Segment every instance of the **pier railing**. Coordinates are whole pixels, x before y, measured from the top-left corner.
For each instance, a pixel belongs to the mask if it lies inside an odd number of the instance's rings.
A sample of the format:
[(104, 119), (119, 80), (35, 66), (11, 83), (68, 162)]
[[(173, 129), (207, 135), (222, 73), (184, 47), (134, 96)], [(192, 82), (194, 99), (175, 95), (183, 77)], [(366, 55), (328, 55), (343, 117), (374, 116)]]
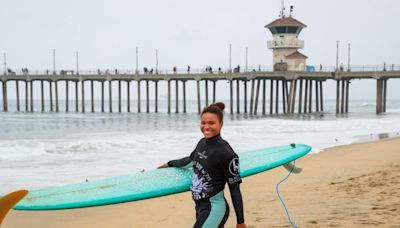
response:
[[(10, 69), (3, 71), (3, 75), (17, 76), (36, 75), (79, 75), (133, 75), (137, 74), (141, 75), (152, 74), (222, 74), (230, 73), (261, 72), (273, 72), (273, 65), (254, 65), (244, 66), (238, 65), (231, 68), (221, 67), (206, 66), (202, 68), (198, 67), (181, 66), (177, 67), (154, 69), (156, 68), (147, 68), (147, 70), (141, 69), (106, 69), (102, 68), (96, 69), (83, 69), (78, 71), (76, 70), (66, 69), (54, 71), (46, 70), (29, 70), (25, 68), (17, 71), (14, 71)], [(390, 71), (400, 71), (400, 65), (391, 64), (373, 65), (361, 65), (341, 66), (324, 65), (319, 64), (315, 65), (307, 65), (304, 69), (305, 72), (333, 72), (337, 71), (356, 72), (367, 72)]]

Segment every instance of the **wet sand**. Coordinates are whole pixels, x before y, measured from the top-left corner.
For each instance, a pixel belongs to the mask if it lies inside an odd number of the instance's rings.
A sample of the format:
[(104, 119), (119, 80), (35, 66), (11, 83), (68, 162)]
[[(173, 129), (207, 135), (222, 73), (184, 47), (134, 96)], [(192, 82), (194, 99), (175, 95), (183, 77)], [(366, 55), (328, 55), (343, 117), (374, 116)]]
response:
[[(369, 142), (331, 148), (317, 154), (309, 155), (296, 161), (296, 165), (304, 169), (300, 174), (293, 174), (287, 181), (282, 184), (280, 193), (284, 199), (294, 223), (301, 227), (400, 227), (400, 137), (373, 142)], [(11, 211), (3, 224), (2, 228), (43, 227), (75, 227), (192, 227), (194, 219), (194, 207), (190, 193), (186, 192), (165, 197), (122, 204), (81, 209), (52, 211)], [(276, 194), (275, 186), (288, 172), (282, 168), (278, 168), (244, 179), (241, 187), (244, 200), (246, 224), (250, 227), (289, 227), (285, 212)], [(231, 215), (225, 227), (236, 227), (236, 218), (231, 204)], [(229, 191), (226, 191), (226, 198), (230, 201)]]

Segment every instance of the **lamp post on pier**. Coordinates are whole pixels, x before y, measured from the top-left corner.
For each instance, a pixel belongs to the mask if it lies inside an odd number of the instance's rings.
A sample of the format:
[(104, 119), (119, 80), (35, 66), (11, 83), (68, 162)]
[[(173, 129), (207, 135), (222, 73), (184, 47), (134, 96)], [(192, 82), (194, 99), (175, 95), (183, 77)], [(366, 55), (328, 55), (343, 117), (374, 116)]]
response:
[(53, 74), (56, 74), (56, 68), (55, 63), (56, 65), (55, 60), (56, 62), (55, 58), (55, 54), (56, 50), (54, 48), (53, 50)]
[(229, 71), (227, 72), (231, 73), (232, 72), (231, 63), (231, 56), (232, 48), (232, 44), (229, 44)]
[(350, 43), (348, 43), (348, 64), (347, 71), (350, 71)]
[(245, 52), (245, 72), (249, 71), (248, 70), (248, 47), (246, 47)]
[(138, 74), (139, 73), (138, 68), (138, 47), (136, 47), (136, 68), (135, 73)]
[(5, 51), (3, 55), (4, 61), (4, 75), (7, 75), (7, 66), (6, 59), (6, 55)]
[(76, 70), (78, 76), (79, 74), (79, 54), (77, 50), (76, 55)]

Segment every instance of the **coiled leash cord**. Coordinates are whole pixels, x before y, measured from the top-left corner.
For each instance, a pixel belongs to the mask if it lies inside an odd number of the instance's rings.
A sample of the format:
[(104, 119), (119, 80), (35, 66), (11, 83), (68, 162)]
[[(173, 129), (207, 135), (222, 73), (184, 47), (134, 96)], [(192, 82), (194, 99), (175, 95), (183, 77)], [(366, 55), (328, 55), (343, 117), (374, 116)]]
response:
[(292, 166), (292, 167), (287, 176), (279, 182), (276, 186), (276, 191), (279, 198), (285, 210), (287, 218), (289, 223), (293, 228), (297, 228), (297, 224), (296, 226), (292, 221), (288, 210), (281, 196), (280, 195), (279, 190), (280, 184), (287, 180), (289, 176), (290, 176), (293, 171), (295, 167), (295, 161), (294, 159)]

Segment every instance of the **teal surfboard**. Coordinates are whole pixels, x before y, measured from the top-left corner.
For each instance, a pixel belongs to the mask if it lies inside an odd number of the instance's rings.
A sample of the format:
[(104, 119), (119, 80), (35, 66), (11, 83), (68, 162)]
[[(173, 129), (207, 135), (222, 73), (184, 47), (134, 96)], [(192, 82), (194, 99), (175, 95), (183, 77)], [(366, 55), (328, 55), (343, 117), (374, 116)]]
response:
[[(187, 191), (189, 190), (191, 182), (192, 168), (165, 168), (163, 169), (158, 169), (105, 179), (57, 187), (52, 187), (30, 191), (28, 195), (13, 208), (20, 210), (49, 210), (79, 208), (105, 205), (140, 200), (172, 194)], [(312, 148), (306, 145), (297, 144), (295, 145), (290, 145), (256, 150), (247, 152), (239, 153), (240, 167), (240, 173), (242, 177), (247, 177), (282, 165), (297, 159), (307, 154)]]

